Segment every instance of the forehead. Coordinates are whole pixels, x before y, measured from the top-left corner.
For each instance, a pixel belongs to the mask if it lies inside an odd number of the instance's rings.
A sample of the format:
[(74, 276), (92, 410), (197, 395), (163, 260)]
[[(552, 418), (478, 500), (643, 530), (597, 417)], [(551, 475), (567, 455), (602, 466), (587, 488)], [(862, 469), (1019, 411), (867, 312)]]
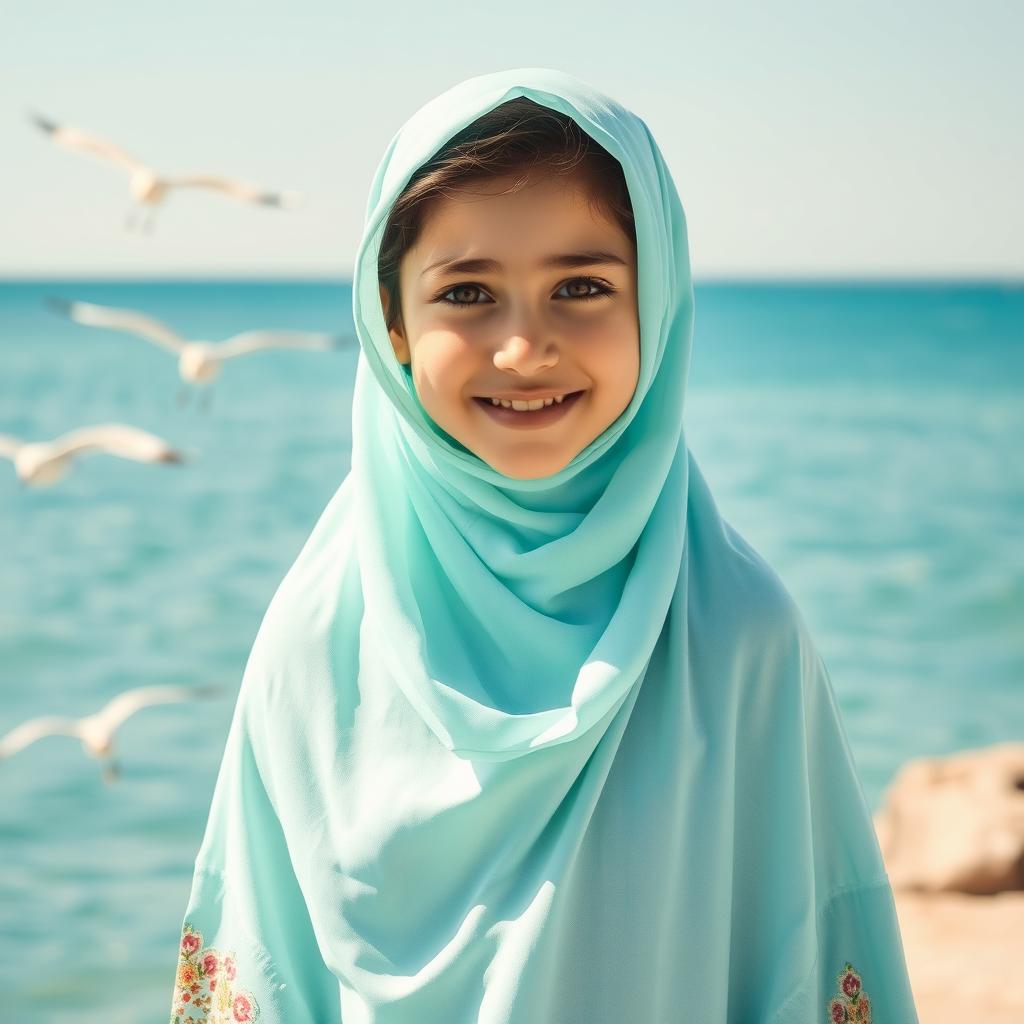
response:
[(629, 241), (619, 225), (603, 212), (590, 185), (581, 175), (537, 175), (518, 186), (514, 175), (474, 183), (456, 193), (433, 200), (424, 217), (416, 242), (404, 255), (411, 262), (428, 264), (443, 256), (478, 255), (500, 257), (499, 253), (531, 249), (548, 251), (554, 243), (593, 246), (599, 242), (607, 246), (613, 238), (623, 245)]

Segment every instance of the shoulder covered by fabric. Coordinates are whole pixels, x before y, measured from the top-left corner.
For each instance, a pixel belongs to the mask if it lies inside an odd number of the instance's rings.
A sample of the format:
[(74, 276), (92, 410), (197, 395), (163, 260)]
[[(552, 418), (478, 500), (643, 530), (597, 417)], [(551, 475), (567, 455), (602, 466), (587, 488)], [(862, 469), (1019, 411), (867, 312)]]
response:
[(805, 681), (806, 658), (816, 658), (812, 637), (796, 601), (773, 566), (721, 515), (697, 461), (690, 452), (686, 545), (676, 604), (686, 610), (687, 640), (693, 655), (718, 667), (705, 673), (709, 676), (726, 671), (734, 685), (764, 693), (765, 687), (799, 687)]
[(687, 657), (703, 666), (695, 680), (690, 712), (716, 749), (704, 758), (729, 785), (721, 788), (720, 817), (728, 811), (731, 837), (734, 955), (745, 964), (746, 979), (730, 994), (737, 1020), (758, 1018), (776, 1024), (839, 1023), (889, 1019), (912, 1024), (916, 1020), (890, 884), (830, 673), (795, 599), (771, 564), (718, 512), (697, 464), (691, 460), (685, 579)]

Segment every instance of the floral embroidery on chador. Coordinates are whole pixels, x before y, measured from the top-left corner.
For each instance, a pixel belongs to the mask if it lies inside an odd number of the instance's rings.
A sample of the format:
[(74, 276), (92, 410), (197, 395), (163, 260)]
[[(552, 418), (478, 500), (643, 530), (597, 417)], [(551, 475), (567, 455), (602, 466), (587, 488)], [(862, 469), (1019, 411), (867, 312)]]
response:
[(837, 986), (841, 995), (832, 998), (828, 1004), (829, 1024), (871, 1024), (871, 1003), (867, 993), (863, 991), (860, 974), (853, 968), (852, 963), (846, 962), (843, 969), (838, 975)]
[(236, 968), (234, 951), (223, 954), (214, 948), (203, 948), (203, 935), (186, 922), (184, 926), (179, 951), (176, 980), (170, 1024), (187, 1024), (191, 1022), (205, 1022), (209, 1024), (254, 1024), (259, 1018), (259, 1007), (250, 993), (236, 986)]

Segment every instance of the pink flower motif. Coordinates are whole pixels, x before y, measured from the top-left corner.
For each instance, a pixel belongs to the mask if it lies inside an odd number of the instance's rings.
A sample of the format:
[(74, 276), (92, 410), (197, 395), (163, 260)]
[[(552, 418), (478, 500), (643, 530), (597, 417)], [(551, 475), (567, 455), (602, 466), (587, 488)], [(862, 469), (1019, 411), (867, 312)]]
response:
[(858, 1008), (860, 1013), (862, 1024), (871, 1024), (871, 1004), (867, 995), (862, 993), (858, 1000)]
[(201, 934), (186, 922), (184, 926), (178, 959), (172, 1018), (175, 1024), (211, 1024), (214, 1020), (221, 1024), (227, 1024), (228, 1018), (221, 1009), (214, 1009), (214, 993), (217, 993), (217, 1007), (229, 1008), (229, 1018), (237, 1024), (257, 1024), (260, 1017), (260, 1009), (249, 990), (236, 990), (233, 983), (236, 973), (236, 959), (233, 951), (222, 954), (212, 947), (204, 948)]
[(235, 1021), (244, 1023), (250, 1021), (251, 1005), (248, 999), (242, 995), (238, 995), (235, 999), (232, 1005), (232, 1010)]
[(828, 1005), (829, 1020), (830, 1024), (871, 1024), (871, 1004), (867, 994), (862, 991), (861, 977), (850, 962), (846, 962), (841, 972), (836, 976), (839, 995), (831, 999)]

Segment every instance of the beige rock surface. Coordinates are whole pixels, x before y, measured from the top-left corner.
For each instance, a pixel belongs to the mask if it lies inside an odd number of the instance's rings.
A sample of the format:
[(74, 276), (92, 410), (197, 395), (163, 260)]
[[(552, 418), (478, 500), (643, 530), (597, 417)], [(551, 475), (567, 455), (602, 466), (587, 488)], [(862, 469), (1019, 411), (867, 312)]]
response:
[(921, 1024), (1024, 1024), (1024, 878), (1024, 744), (1002, 744), (979, 750), (908, 762), (890, 785), (875, 823), (895, 897), (908, 970)]
[(1005, 743), (978, 750), (963, 751), (947, 757), (915, 759), (903, 766), (889, 787), (876, 821), (876, 828), (892, 885), (900, 888), (990, 895), (1005, 891), (1024, 890), (1024, 744)]
[(921, 893), (895, 890), (895, 898), (910, 979), (921, 1024), (1022, 1024), (1024, 1020), (1024, 893), (1007, 892), (990, 897), (955, 893)]

